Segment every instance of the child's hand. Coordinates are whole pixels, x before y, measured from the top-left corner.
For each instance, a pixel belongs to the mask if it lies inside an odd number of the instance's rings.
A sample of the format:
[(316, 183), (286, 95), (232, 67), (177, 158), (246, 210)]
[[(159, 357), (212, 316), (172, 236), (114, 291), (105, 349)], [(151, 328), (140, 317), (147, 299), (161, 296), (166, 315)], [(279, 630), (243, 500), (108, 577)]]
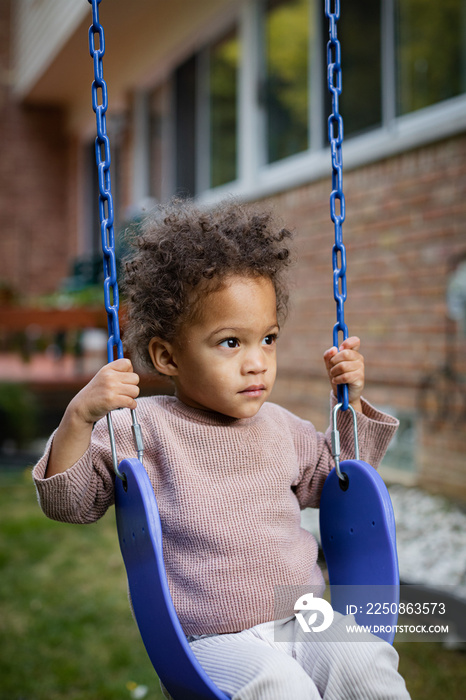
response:
[(134, 372), (130, 359), (122, 358), (114, 361), (102, 367), (89, 383), (77, 394), (70, 404), (69, 409), (81, 420), (85, 423), (93, 424), (112, 410), (123, 408), (135, 409), (137, 404), (135, 400), (139, 393), (139, 376)]
[(324, 359), (331, 384), (335, 395), (337, 395), (337, 385), (348, 384), (349, 403), (357, 410), (362, 411), (360, 399), (364, 386), (364, 357), (359, 353), (360, 343), (359, 337), (351, 337), (342, 342), (339, 349), (332, 347), (324, 353)]

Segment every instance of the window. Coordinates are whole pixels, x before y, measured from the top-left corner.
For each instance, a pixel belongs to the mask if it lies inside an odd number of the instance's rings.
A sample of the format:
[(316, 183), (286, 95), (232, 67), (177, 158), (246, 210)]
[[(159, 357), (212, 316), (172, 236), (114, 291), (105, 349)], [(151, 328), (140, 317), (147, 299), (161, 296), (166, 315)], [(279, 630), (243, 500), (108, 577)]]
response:
[(210, 140), (210, 186), (215, 187), (235, 180), (237, 175), (237, 92), (239, 49), (239, 43), (236, 31), (216, 44), (210, 47), (209, 56)]
[(458, 266), (449, 279), (447, 294), (447, 301), (448, 315), (449, 319), (457, 323), (459, 335), (466, 338), (466, 261), (462, 261)]
[(437, 2), (430, 0), (396, 0), (396, 57), (397, 79), (397, 113), (401, 115), (411, 112), (458, 95), (466, 90), (466, 50), (465, 46), (466, 16), (466, 3), (462, 0), (444, 0)]
[[(381, 77), (381, 4), (372, 0), (358, 0), (357, 2), (345, 3), (342, 7), (343, 18), (339, 21), (338, 34), (342, 49), (343, 88), (341, 98), (340, 111), (344, 118), (344, 132), (346, 136), (358, 133), (380, 125), (382, 120)], [(325, 29), (328, 37), (328, 22)], [(327, 114), (330, 112), (330, 105)]]
[[(326, 80), (326, 46), (329, 28), (322, 0), (253, 0), (238, 4), (236, 17), (230, 17), (217, 37), (176, 65), (164, 85), (157, 86), (150, 99), (149, 192), (159, 200), (175, 192), (188, 195), (222, 196), (226, 191), (261, 197), (290, 185), (328, 174), (328, 160), (323, 161), (323, 149), (327, 147), (327, 120), (332, 108)], [(466, 40), (466, 0), (360, 0), (341, 4), (338, 34), (342, 51), (342, 92), (339, 106), (344, 122), (345, 145), (360, 136), (362, 147), (346, 148), (354, 165), (455, 133), (466, 126)]]
[(196, 194), (196, 163), (195, 158), (196, 128), (197, 124), (196, 115), (196, 77), (197, 57), (193, 56), (176, 70), (174, 75), (175, 91), (175, 142), (176, 146), (175, 163), (175, 175), (176, 189), (178, 193), (189, 196)]
[(173, 146), (172, 121), (172, 83), (168, 81), (163, 83), (151, 93), (149, 100), (149, 151), (148, 166), (149, 184), (148, 193), (150, 197), (157, 201), (161, 201), (169, 197), (173, 190), (171, 172), (171, 155)]
[(267, 161), (272, 162), (306, 150), (309, 146), (308, 127), (309, 92), (309, 13), (310, 5), (308, 0), (270, 0), (266, 3), (265, 22), (265, 79), (263, 97), (266, 115)]
[(239, 43), (236, 31), (232, 31), (217, 42), (208, 46), (185, 61), (174, 73), (175, 113), (175, 190), (182, 195), (192, 196), (203, 190), (229, 183), (237, 178), (237, 133), (238, 97), (237, 92), (239, 52)]

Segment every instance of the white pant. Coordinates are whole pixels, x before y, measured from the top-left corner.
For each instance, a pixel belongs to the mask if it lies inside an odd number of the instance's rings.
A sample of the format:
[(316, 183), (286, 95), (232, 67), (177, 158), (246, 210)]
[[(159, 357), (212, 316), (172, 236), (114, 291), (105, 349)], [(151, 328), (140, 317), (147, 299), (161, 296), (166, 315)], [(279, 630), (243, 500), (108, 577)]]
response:
[[(271, 621), (237, 633), (202, 637), (189, 643), (191, 648), (206, 672), (217, 686), (234, 700), (349, 700), (410, 700), (403, 678), (398, 673), (398, 656), (396, 651), (387, 643), (367, 633), (349, 635), (346, 631), (346, 625), (356, 624), (352, 616), (343, 617), (336, 612), (334, 620), (330, 628), (309, 641), (294, 617), (275, 623)], [(274, 625), (281, 625), (280, 642), (274, 641)]]

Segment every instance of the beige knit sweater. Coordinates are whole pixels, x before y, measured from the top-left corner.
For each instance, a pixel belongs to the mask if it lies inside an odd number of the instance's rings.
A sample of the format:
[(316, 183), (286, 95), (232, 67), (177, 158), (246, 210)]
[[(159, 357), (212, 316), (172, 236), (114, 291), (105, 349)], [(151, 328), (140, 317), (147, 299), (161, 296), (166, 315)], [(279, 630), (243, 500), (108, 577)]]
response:
[[(300, 527), (300, 508), (318, 507), (322, 486), (333, 465), (329, 444), (329, 433), (319, 434), (312, 425), (275, 404), (265, 403), (255, 417), (244, 419), (234, 419), (188, 407), (174, 397), (158, 396), (138, 400), (138, 418), (142, 428), (145, 446), (144, 464), (155, 490), (162, 523), (164, 555), (169, 585), (176, 610), (186, 634), (225, 633), (242, 630), (274, 618), (274, 586), (323, 586), (323, 578), (317, 563), (318, 547), (314, 536)], [(113, 502), (114, 481), (106, 421), (101, 419), (95, 426), (90, 447), (78, 462), (63, 473), (44, 479), (52, 437), (44, 455), (35, 467), (33, 473), (41, 507), (47, 516), (64, 522), (87, 523), (99, 519)], [(397, 426), (397, 421), (363, 402), (364, 414), (357, 414), (361, 458), (377, 467)], [(128, 410), (113, 412), (113, 417), (119, 458), (135, 456)], [(339, 415), (342, 455), (352, 457), (352, 421), (348, 411)]]

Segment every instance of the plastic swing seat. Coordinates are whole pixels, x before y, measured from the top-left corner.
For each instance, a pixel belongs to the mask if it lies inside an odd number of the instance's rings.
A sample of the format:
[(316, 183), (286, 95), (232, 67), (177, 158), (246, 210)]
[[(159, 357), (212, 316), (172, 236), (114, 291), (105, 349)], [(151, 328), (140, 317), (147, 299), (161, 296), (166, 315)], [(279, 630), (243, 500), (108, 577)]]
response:
[(322, 547), (328, 567), (332, 607), (342, 614), (354, 613), (357, 624), (378, 629), (373, 633), (392, 644), (398, 616), (399, 590), (399, 578), (394, 515), (389, 494), (384, 482), (375, 469), (364, 461), (348, 460), (341, 463), (341, 471), (349, 477), (346, 490), (342, 489), (336, 468), (329, 474), (323, 488), (320, 505), (320, 526)]
[(228, 696), (218, 689), (205, 672), (190, 648), (179, 621), (171, 598), (163, 559), (161, 523), (153, 489), (146, 471), (138, 459), (124, 459), (119, 466), (120, 472), (126, 476), (124, 481), (116, 477), (115, 490), (115, 504), (117, 527), (120, 546), (126, 569), (134, 613), (145, 648), (162, 684), (175, 700), (228, 700)]
[[(321, 496), (320, 521), (322, 544), (329, 571), (333, 609), (347, 615), (349, 605), (357, 608), (356, 619), (359, 625), (371, 624), (382, 619), (384, 628), (396, 625), (399, 594), (394, 515), (389, 495), (382, 479), (370, 465), (360, 460), (348, 460), (341, 463), (342, 470), (348, 477), (348, 489), (342, 490), (335, 468), (328, 476)], [(115, 479), (115, 505), (118, 536), (127, 574), (135, 618), (148, 655), (164, 687), (174, 700), (228, 700), (228, 696), (216, 687), (197, 660), (185, 637), (171, 598), (163, 560), (162, 531), (155, 495), (147, 473), (138, 459), (124, 459), (118, 468), (126, 480)], [(389, 603), (389, 614), (373, 615), (379, 602)], [(393, 642), (394, 632), (378, 634), (389, 643)]]

